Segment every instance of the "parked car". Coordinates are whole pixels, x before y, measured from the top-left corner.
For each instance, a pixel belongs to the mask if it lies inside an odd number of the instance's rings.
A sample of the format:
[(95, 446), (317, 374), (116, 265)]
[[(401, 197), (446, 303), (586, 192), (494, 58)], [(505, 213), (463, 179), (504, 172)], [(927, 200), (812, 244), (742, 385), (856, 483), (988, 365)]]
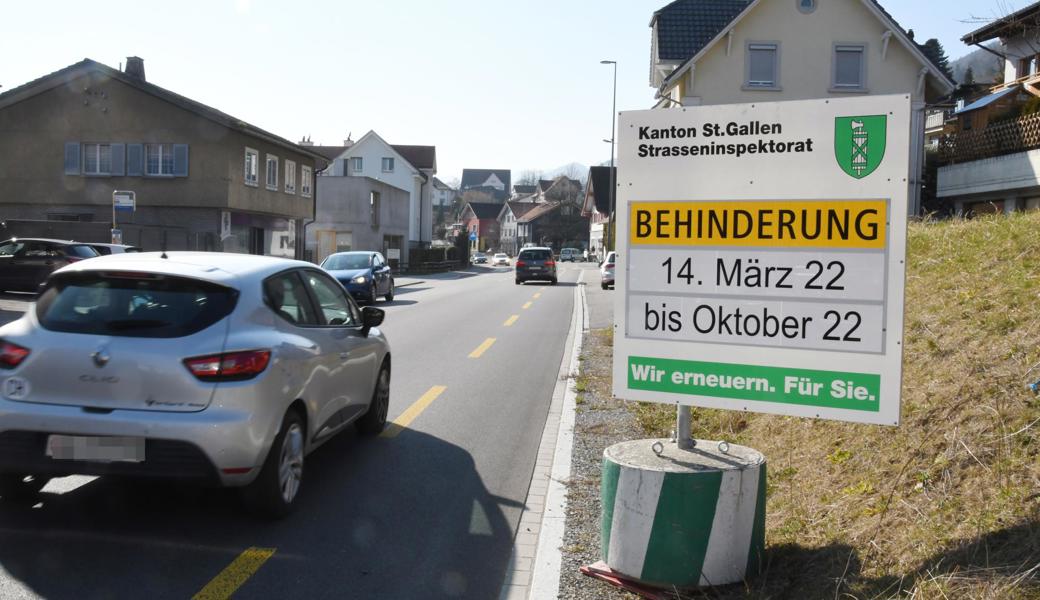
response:
[(601, 287), (605, 290), (614, 285), (615, 281), (615, 270), (616, 252), (612, 251), (607, 253), (605, 260), (600, 264), (601, 280)]
[(285, 516), (296, 503), (305, 472), (305, 456), (351, 423), (370, 436), (384, 429), (388, 409), (391, 359), (389, 344), (379, 329), (385, 313), (371, 306), (360, 310), (335, 279), (310, 263), (271, 257), (232, 254), (169, 252), (114, 255), (73, 264), (53, 273), (31, 314), (0, 328), (0, 498), (7, 499), (34, 495), (52, 477), (80, 474), (148, 477), (242, 488), (245, 505), (260, 515)]
[(142, 248), (136, 246), (128, 245), (105, 243), (86, 243), (100, 255), (105, 255), (138, 252), (143, 252)]
[(496, 253), (493, 257), (492, 261), (495, 266), (502, 265), (508, 266), (510, 264), (508, 256), (504, 253)]
[(321, 267), (327, 271), (340, 282), (355, 299), (361, 302), (374, 303), (380, 295), (388, 302), (393, 301), (395, 288), (391, 269), (381, 253), (368, 251), (337, 252), (329, 256), (321, 263)]
[(22, 291), (37, 292), (42, 284), (52, 272), (74, 262), (98, 256), (98, 252), (85, 243), (39, 238), (14, 238), (0, 242), (0, 291)]
[(560, 253), (560, 261), (565, 262), (569, 261), (572, 262), (576, 262), (582, 259), (582, 254), (580, 250), (575, 248), (563, 248)]
[(486, 254), (482, 252), (475, 252), (471, 257), (471, 264), (484, 264), (488, 263), (488, 258)]
[(546, 247), (528, 247), (522, 249), (515, 260), (515, 283), (518, 285), (530, 280), (545, 280), (555, 286), (557, 282), (557, 273), (556, 264), (551, 249)]

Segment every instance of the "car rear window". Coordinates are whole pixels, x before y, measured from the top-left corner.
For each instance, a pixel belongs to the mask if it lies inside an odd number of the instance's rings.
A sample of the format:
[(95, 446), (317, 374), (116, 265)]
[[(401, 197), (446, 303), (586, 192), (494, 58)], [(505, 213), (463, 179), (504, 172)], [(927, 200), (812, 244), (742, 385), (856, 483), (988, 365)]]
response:
[(518, 258), (529, 260), (547, 260), (551, 259), (551, 254), (549, 250), (523, 250)]
[(91, 258), (99, 255), (99, 253), (92, 247), (85, 245), (70, 245), (65, 247), (68, 255), (83, 258)]
[(36, 315), (42, 326), (52, 331), (130, 337), (171, 338), (187, 336), (207, 328), (232, 312), (239, 296), (237, 291), (214, 283), (188, 278), (137, 272), (85, 272), (53, 276), (36, 303)]

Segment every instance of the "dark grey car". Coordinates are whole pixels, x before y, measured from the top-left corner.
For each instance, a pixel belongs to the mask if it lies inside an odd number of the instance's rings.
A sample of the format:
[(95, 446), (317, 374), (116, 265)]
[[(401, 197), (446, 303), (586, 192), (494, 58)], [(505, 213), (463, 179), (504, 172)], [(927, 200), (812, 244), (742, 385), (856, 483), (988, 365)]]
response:
[(518, 285), (531, 280), (549, 281), (554, 286), (557, 282), (557, 274), (556, 263), (551, 249), (547, 247), (529, 247), (521, 250), (515, 262), (515, 283)]
[(53, 271), (78, 261), (98, 256), (98, 252), (86, 244), (60, 240), (37, 238), (13, 238), (0, 243), (0, 291), (20, 291), (37, 292), (40, 286)]

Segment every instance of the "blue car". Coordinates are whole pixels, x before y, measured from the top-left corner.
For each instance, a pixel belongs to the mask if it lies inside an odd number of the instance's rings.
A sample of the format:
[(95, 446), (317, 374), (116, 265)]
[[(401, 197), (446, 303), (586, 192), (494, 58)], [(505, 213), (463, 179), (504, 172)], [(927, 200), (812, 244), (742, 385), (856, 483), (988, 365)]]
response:
[(357, 302), (374, 303), (377, 297), (382, 296), (389, 302), (394, 299), (394, 282), (390, 267), (380, 252), (354, 251), (337, 253), (327, 256), (320, 266), (340, 282)]

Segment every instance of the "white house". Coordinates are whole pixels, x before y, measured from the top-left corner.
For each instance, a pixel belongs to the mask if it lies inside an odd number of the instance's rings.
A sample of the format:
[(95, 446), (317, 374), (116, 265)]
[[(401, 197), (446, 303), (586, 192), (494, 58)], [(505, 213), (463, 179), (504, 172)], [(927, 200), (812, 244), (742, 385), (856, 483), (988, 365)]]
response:
[(368, 177), (405, 191), (409, 194), (409, 211), (408, 244), (410, 248), (429, 247), (432, 240), (432, 220), (433, 179), (436, 172), (436, 151), (435, 146), (391, 145), (372, 130), (358, 140), (340, 147), (319, 147), (332, 159), (332, 163), (323, 175), (330, 176), (353, 176)]
[(435, 177), (432, 180), (432, 206), (443, 207), (451, 206), (458, 192), (446, 184), (439, 179)]
[(678, 0), (655, 12), (650, 24), (652, 28), (650, 86), (657, 89), (658, 108), (848, 97), (862, 94), (911, 94), (914, 151), (910, 168), (910, 212), (918, 212), (926, 104), (952, 92), (955, 85), (924, 53), (895, 20), (874, 0)]

